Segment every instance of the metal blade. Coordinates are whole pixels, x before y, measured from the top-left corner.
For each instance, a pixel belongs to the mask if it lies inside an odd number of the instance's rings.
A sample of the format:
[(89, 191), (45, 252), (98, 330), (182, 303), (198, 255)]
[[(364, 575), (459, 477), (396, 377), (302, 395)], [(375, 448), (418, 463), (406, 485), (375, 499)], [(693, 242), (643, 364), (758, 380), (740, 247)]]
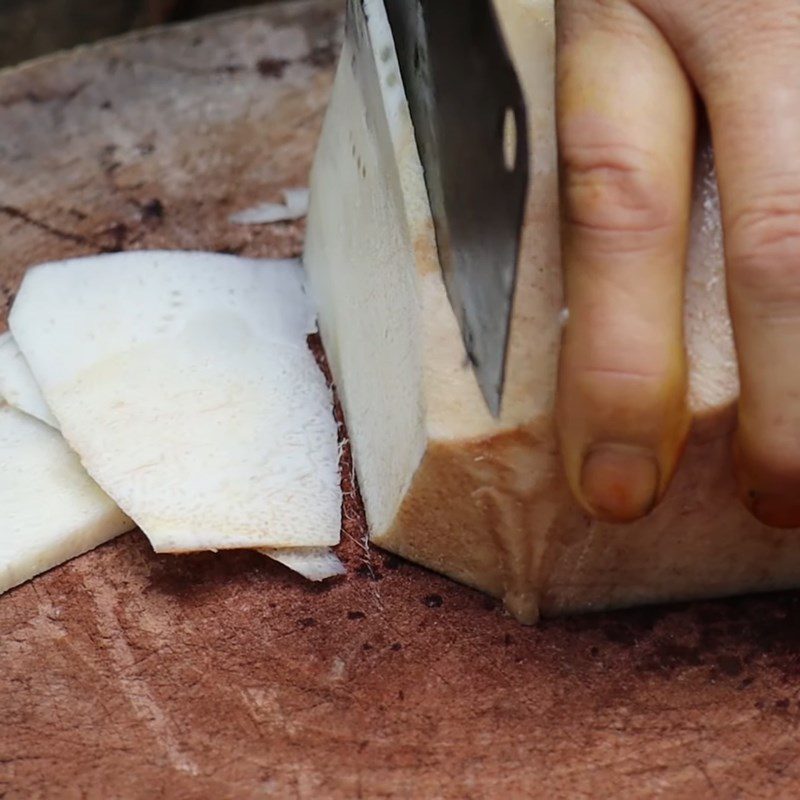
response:
[(449, 298), (459, 323), (466, 349), (490, 411), (497, 416), (500, 410), (519, 247), (528, 183), (528, 146), (525, 102), (491, 0), (385, 0), (424, 172), (435, 227), (438, 250)]

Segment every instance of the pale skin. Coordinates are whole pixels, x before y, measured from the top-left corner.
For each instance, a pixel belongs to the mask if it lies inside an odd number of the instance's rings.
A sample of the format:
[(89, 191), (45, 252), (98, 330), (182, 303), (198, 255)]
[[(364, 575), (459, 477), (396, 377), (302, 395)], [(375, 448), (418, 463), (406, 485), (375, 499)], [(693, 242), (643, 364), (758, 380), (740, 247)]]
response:
[(559, 375), (558, 426), (565, 467), (574, 495), (592, 515), (614, 521), (632, 521), (649, 513), (665, 494), (688, 433), (687, 372), (682, 326), (683, 285), (698, 97), (708, 114), (721, 198), (729, 302), (742, 387), (731, 461), (744, 503), (757, 518), (774, 527), (800, 527), (800, 3), (795, 0), (557, 0), (559, 49), (558, 66), (558, 121), (564, 207), (564, 270), (570, 320), (564, 335)]

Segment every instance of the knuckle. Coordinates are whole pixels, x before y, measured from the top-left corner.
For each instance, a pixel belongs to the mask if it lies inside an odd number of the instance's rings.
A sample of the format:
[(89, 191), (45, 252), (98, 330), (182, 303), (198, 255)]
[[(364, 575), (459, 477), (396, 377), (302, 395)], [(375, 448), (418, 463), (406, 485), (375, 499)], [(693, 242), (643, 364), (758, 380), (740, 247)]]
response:
[(600, 32), (613, 35), (616, 40), (622, 40), (628, 43), (640, 43), (647, 44), (649, 31), (642, 23), (640, 14), (629, 5), (618, 0), (561, 0), (555, 7), (558, 22), (557, 31), (562, 45), (570, 45), (574, 43), (579, 46), (583, 37), (590, 33)]
[(790, 196), (785, 195), (754, 203), (734, 218), (729, 228), (728, 237), (730, 243), (728, 261), (730, 276), (736, 290), (745, 293), (750, 301), (763, 308), (771, 316), (780, 315), (781, 309), (791, 312), (792, 317), (800, 316), (800, 186), (796, 193)]
[(565, 220), (569, 225), (600, 238), (611, 239), (610, 245), (635, 248), (646, 247), (654, 237), (660, 237), (674, 229), (678, 215), (658, 177), (652, 156), (635, 146), (581, 141), (579, 137), (566, 137), (562, 142), (562, 179), (565, 198)]
[(577, 369), (573, 377), (574, 385), (585, 402), (596, 409), (605, 409), (610, 412), (624, 415), (628, 413), (649, 417), (661, 415), (680, 386), (680, 378), (667, 368), (639, 367), (628, 365), (624, 367), (587, 365)]
[(557, 396), (559, 416), (579, 428), (609, 435), (622, 436), (625, 441), (657, 442), (665, 432), (679, 427), (686, 414), (687, 379), (686, 364), (682, 348), (677, 343), (665, 348), (663, 341), (639, 348), (633, 353), (631, 349), (605, 348), (599, 350), (585, 342), (571, 342), (568, 337), (563, 350)]

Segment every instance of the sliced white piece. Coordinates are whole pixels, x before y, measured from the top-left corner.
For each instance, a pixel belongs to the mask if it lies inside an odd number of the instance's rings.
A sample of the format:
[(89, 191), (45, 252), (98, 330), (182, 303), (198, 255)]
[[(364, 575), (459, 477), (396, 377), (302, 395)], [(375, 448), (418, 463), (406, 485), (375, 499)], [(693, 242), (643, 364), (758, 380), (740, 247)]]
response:
[(295, 213), (305, 216), (308, 212), (310, 197), (310, 189), (306, 187), (297, 187), (284, 190), (283, 194), (287, 208)]
[[(0, 405), (4, 400), (10, 406), (44, 421), (58, 430), (58, 424), (50, 411), (32, 374), (10, 332), (0, 336)], [(321, 547), (274, 549), (261, 549), (262, 554), (280, 563), (311, 581), (320, 581), (343, 574), (346, 570), (340, 560), (329, 548)], [(81, 472), (87, 480), (92, 481), (76, 458), (74, 469)], [(124, 532), (135, 529), (135, 523), (129, 520), (129, 527)], [(18, 387), (22, 390), (8, 393), (8, 387)], [(0, 518), (4, 511), (0, 507)], [(109, 504), (114, 502), (108, 497)]]
[(309, 190), (305, 188), (292, 188), (283, 191), (284, 203), (274, 203), (270, 202), (262, 203), (235, 213), (229, 217), (229, 221), (236, 224), (265, 224), (295, 220), (305, 217), (308, 211), (309, 199)]
[(143, 252), (100, 256), (44, 265), (28, 271), (9, 319), (12, 331), (67, 439), (90, 474), (139, 525), (159, 553), (238, 548), (320, 547), (339, 541), (341, 496), (338, 466), (338, 443), (330, 390), (304, 339), (315, 328), (314, 313), (305, 295), (301, 270), (296, 262), (269, 262), (205, 253)]
[[(263, 549), (260, 553), (280, 563), (310, 581), (321, 581), (346, 573), (344, 565), (329, 547), (288, 547), (275, 550)], [(2, 544), (10, 544), (14, 540), (5, 541), (0, 537), (0, 568), (7, 572), (0, 572), (0, 593), (44, 571), (39, 569), (29, 574), (31, 559), (26, 550), (16, 559), (10, 550), (7, 554)], [(58, 534), (59, 526), (54, 525), (51, 539), (45, 542), (38, 559), (47, 563), (48, 558), (53, 562), (43, 569), (49, 569), (96, 546), (90, 542), (75, 554), (70, 543), (76, 537), (72, 530), (64, 540)], [(88, 484), (94, 487), (96, 495), (102, 494), (106, 508), (115, 502), (99, 488), (75, 456), (67, 463), (60, 466), (64, 486)], [(17, 446), (22, 445), (18, 463), (14, 458), (14, 454), (11, 450), (0, 458), (0, 469), (7, 470), (6, 479), (15, 465), (23, 469), (25, 439), (17, 438)], [(36, 514), (42, 505), (41, 498), (28, 492), (15, 495), (15, 515), (21, 519), (20, 502), (28, 497), (32, 507), (26, 510), (29, 518)], [(2, 434), (4, 415), (14, 417), (14, 412), (10, 405), (0, 407), (0, 449), (3, 449)], [(0, 485), (0, 516), (10, 512), (11, 506), (5, 502), (2, 485)], [(133, 521), (125, 517), (126, 522), (116, 533), (126, 533), (137, 527)], [(11, 574), (13, 569), (15, 575), (23, 575), (16, 582), (7, 586), (4, 579), (4, 574)], [(26, 473), (25, 480), (38, 487), (39, 475), (34, 469), (34, 474)], [(33, 386), (38, 402), (49, 412), (37, 385), (33, 381)], [(53, 431), (66, 449), (70, 448), (59, 432)], [(53, 465), (47, 463), (44, 475), (51, 475)], [(96, 544), (101, 544), (117, 534), (111, 533), (108, 538), (103, 538)], [(31, 415), (24, 412), (16, 416), (26, 417)], [(0, 393), (0, 404), (5, 397)], [(0, 474), (0, 484), (4, 475)]]
[(0, 334), (0, 399), (4, 399), (10, 405), (56, 428), (57, 423), (45, 402), (27, 363), (10, 332)]
[(263, 554), (275, 560), (309, 580), (317, 582), (333, 577), (345, 574), (345, 567), (336, 555), (329, 548), (287, 548), (280, 550), (260, 550)]
[(6, 406), (0, 406), (0, 593), (7, 590), (130, 529), (133, 524), (86, 474), (76, 456), (57, 431), (28, 415)]

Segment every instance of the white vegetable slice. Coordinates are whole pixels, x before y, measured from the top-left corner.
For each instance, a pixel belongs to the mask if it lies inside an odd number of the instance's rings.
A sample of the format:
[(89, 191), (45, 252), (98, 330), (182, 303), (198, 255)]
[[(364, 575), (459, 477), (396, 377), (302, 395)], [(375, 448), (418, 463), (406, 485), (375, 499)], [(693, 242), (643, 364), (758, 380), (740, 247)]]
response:
[(289, 210), (302, 216), (306, 215), (308, 211), (310, 198), (310, 189), (306, 187), (298, 187), (287, 189), (283, 192), (286, 206)]
[(7, 590), (130, 529), (133, 524), (87, 475), (76, 456), (57, 431), (28, 415), (6, 406), (0, 406), (0, 593)]
[(296, 262), (268, 262), (201, 253), (142, 252), (110, 255), (43, 265), (27, 272), (9, 321), (12, 331), (64, 433), (90, 474), (141, 527), (158, 553), (239, 548), (316, 547), (339, 541), (341, 496), (338, 468), (338, 444), (330, 391), (304, 339), (315, 328), (314, 313), (304, 293), (302, 274)]
[(275, 560), (309, 580), (317, 582), (345, 574), (345, 567), (336, 555), (328, 548), (288, 548), (280, 550), (260, 550), (263, 554)]
[[(47, 431), (37, 420), (8, 406), (0, 406), (0, 517), (8, 522), (0, 534), (0, 593), (136, 527), (114, 504), (90, 478), (57, 430)], [(309, 580), (317, 582), (346, 573), (343, 564), (329, 548), (309, 547), (259, 551), (264, 555), (280, 563)], [(75, 509), (84, 516), (84, 522), (74, 526)], [(58, 481), (57, 488), (52, 478), (55, 474)]]
[[(282, 564), (310, 581), (321, 581), (345, 574), (346, 570), (337, 556), (328, 547), (291, 547), (275, 550), (263, 549), (260, 553)], [(53, 524), (51, 540), (43, 543), (38, 554), (39, 561), (50, 558), (52, 567), (95, 546), (91, 543), (74, 554), (71, 542), (76, 539), (72, 530), (64, 540), (58, 535), (59, 526)], [(64, 485), (80, 485), (84, 482), (95, 487), (98, 495), (103, 494), (102, 506), (107, 508), (115, 502), (97, 486), (75, 456), (68, 465), (62, 466), (62, 477), (66, 479)], [(39, 568), (28, 575), (31, 558), (26, 554), (15, 559), (12, 552), (6, 553), (0, 539), (0, 563), (11, 574), (12, 569), (21, 576), (17, 584), (44, 571)], [(12, 513), (21, 518), (20, 505), (24, 498), (29, 498), (32, 507), (26, 510), (29, 517), (35, 515), (42, 505), (41, 498), (30, 493), (19, 493), (15, 495), (16, 512), (10, 512), (11, 505), (5, 501), (2, 487), (0, 487), (0, 510), (3, 514)], [(9, 473), (16, 467), (22, 467), (22, 453), (18, 453), (19, 463), (14, 460), (15, 455), (13, 451), (0, 457), (0, 464)], [(127, 533), (137, 526), (120, 511), (120, 516), (125, 518), (126, 524), (116, 533)], [(37, 385), (33, 381), (34, 399), (49, 412)], [(10, 407), (0, 405), (0, 449), (2, 449), (3, 412), (13, 411)], [(39, 473), (32, 475), (26, 472), (25, 479), (28, 483), (39, 481)], [(11, 587), (5, 585), (3, 574), (0, 571), (0, 593)], [(54, 431), (66, 450), (70, 448), (62, 436)], [(48, 475), (54, 465), (48, 462), (44, 475)], [(25, 446), (25, 439), (17, 439), (17, 446)], [(104, 537), (96, 544), (101, 544), (108, 540)], [(0, 393), (0, 404), (5, 397)], [(112, 532), (108, 539), (117, 535)], [(23, 413), (17, 416), (31, 416)], [(24, 531), (20, 538), (25, 539)]]
[[(45, 422), (57, 430), (58, 424), (49, 409), (33, 376), (12, 335), (8, 333), (0, 335), (0, 403), (4, 400), (12, 407)], [(262, 554), (280, 563), (309, 580), (316, 582), (344, 574), (345, 569), (339, 558), (328, 548), (320, 547), (280, 549), (261, 549)], [(54, 542), (48, 548), (55, 560), (51, 567), (61, 562), (58, 548), (68, 546), (65, 542)], [(87, 482), (92, 481), (75, 457), (73, 470), (80, 473)], [(126, 532), (135, 528), (135, 524), (129, 520), (126, 528), (118, 533)], [(25, 575), (25, 563), (18, 563), (16, 567)], [(4, 504), (0, 506), (0, 516), (4, 516), (7, 510)], [(82, 478), (73, 474), (72, 481), (79, 482)], [(2, 578), (0, 578), (0, 592), (4, 591)], [(112, 500), (105, 495), (106, 502), (113, 504)], [(38, 497), (33, 502), (40, 505)], [(13, 558), (9, 558), (8, 564), (12, 564)], [(46, 552), (41, 555), (46, 558)]]
[[(47, 405), (12, 335), (7, 333), (0, 337), (0, 404), (4, 401), (10, 406), (44, 421), (58, 430), (58, 424)], [(285, 549), (261, 550), (262, 554), (280, 563), (311, 581), (320, 581), (346, 573), (345, 568), (336, 555), (328, 548), (311, 547), (307, 548), (298, 547)], [(83, 474), (87, 480), (92, 481), (76, 458), (74, 470)], [(129, 520), (129, 526), (123, 532), (134, 529), (136, 524)], [(11, 393), (6, 391), (9, 386), (13, 389), (18, 386), (21, 390)], [(52, 551), (57, 554), (57, 546), (53, 545)], [(105, 496), (110, 504), (114, 502)], [(79, 480), (76, 475), (73, 480)]]
[(305, 188), (294, 188), (283, 191), (284, 203), (262, 203), (235, 213), (228, 218), (231, 223), (247, 225), (254, 224), (266, 224), (300, 219), (307, 215), (309, 203), (309, 190)]
[(0, 335), (0, 398), (5, 400), (8, 404), (56, 428), (57, 423), (44, 400), (29, 367), (11, 334), (7, 333)]

